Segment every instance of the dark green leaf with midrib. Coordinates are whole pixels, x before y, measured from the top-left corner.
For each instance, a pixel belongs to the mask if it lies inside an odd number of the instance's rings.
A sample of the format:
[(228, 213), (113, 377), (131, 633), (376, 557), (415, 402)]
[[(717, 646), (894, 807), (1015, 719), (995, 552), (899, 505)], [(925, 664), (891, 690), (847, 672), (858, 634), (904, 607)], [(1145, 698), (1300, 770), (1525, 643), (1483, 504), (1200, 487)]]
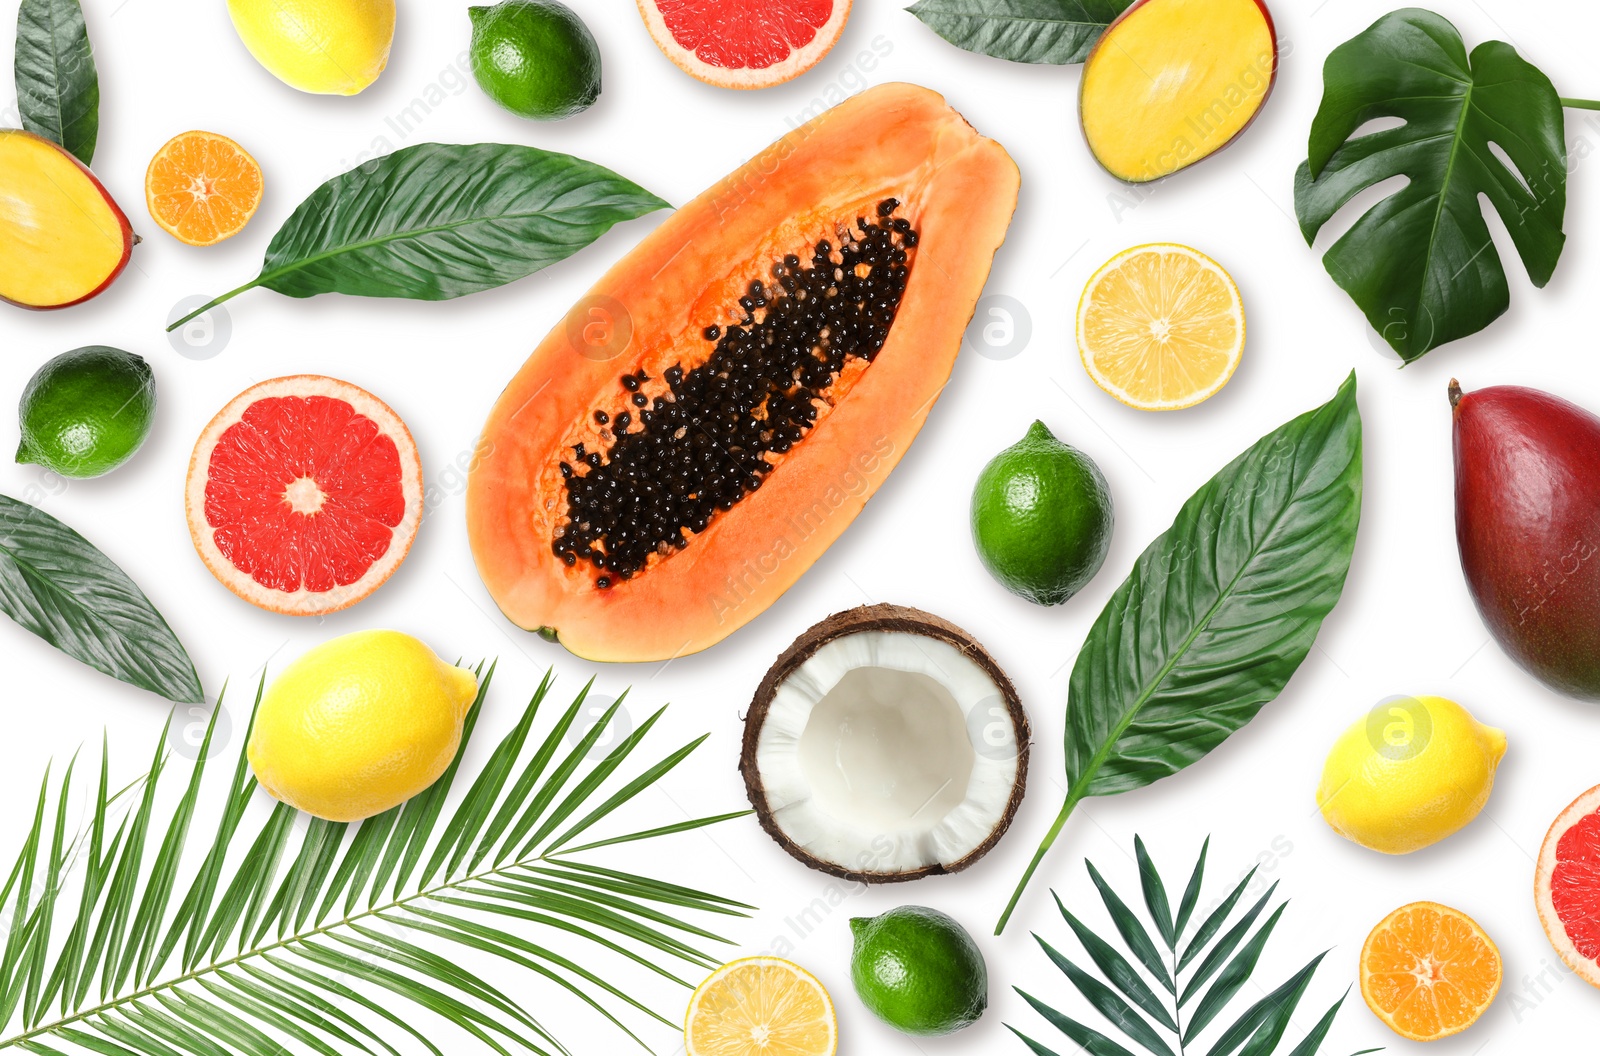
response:
[(1197, 762), (1276, 697), (1310, 650), (1319, 627), (1341, 594), (1355, 540), (1361, 497), (1361, 433), (1353, 373), (1330, 402), (1274, 430), (1220, 471), (1185, 503), (1170, 529), (1152, 543), (1103, 609), (1076, 661), (1069, 691), (1066, 773), (1071, 786), (1088, 795), (1108, 795), (1147, 785)]
[(79, 0), (24, 0), (19, 7), (14, 65), (18, 105), (24, 129), (61, 145), (87, 166), (92, 162), (98, 131), (99, 86), (93, 55)]
[(119, 567), (74, 530), (48, 513), (15, 499), (0, 494), (0, 611), (65, 653), (117, 679), (183, 703), (203, 702), (203, 692), (191, 661), (173, 632), (143, 593)]
[(1023, 63), (1069, 64), (1082, 63), (1107, 26), (1127, 8), (1132, 0), (921, 0), (906, 9), (949, 42), (965, 50)]
[[(1480, 196), (1486, 198), (1502, 219), (1535, 287), (1549, 282), (1562, 251), (1567, 172), (1561, 100), (1547, 77), (1504, 42), (1488, 41), (1470, 52), (1452, 23), (1432, 12), (1410, 7), (1390, 13), (1331, 53), (1324, 67), (1324, 96), (1310, 132), (1307, 161), (1296, 172), (1294, 205), (1307, 244), (1357, 194), (1394, 176), (1406, 176), (1407, 184), (1366, 211), (1324, 254), (1325, 269), (1355, 301), (1374, 328), (1407, 363), (1443, 343), (1479, 332), (1509, 307), (1509, 290), (1504, 266), (1482, 214)], [(1404, 125), (1351, 138), (1365, 123), (1380, 117), (1401, 117)], [(1496, 143), (1517, 169), (1511, 171), (1489, 148)]]
[(424, 143), (399, 150), (328, 180), (300, 204), (271, 240), (259, 276), (211, 303), (215, 305), (257, 285), (297, 298), (332, 293), (362, 296), (444, 300), (486, 290), (525, 277), (584, 248), (616, 224), (668, 206), (666, 202), (610, 170), (580, 158), (521, 145)]

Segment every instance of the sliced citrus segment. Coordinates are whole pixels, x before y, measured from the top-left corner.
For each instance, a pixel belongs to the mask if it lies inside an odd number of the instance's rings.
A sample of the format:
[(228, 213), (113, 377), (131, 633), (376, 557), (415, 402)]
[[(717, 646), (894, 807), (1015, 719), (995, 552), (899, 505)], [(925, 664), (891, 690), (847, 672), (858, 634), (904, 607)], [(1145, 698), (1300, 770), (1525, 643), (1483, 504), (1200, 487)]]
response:
[(1222, 389), (1238, 365), (1245, 341), (1245, 321), (1238, 286), (1217, 263), (1189, 246), (1159, 243), (1134, 247), (1113, 257), (1091, 277), (1079, 301), (1076, 338), (1085, 368), (1096, 384), (1121, 402), (1143, 410), (1174, 410), (1196, 405)]
[(234, 235), (245, 226), (260, 204), (263, 191), (262, 171), (254, 158), (231, 138), (203, 131), (189, 131), (172, 138), (155, 154), (147, 169), (145, 184), (147, 208), (157, 224), (180, 241), (193, 246), (208, 246)]
[(1433, 902), (1418, 902), (1398, 908), (1375, 927), (1364, 944), (1360, 959), (1360, 981), (1363, 997), (1374, 1014), (1398, 1034), (1413, 1041), (1429, 1041), (1458, 1033), (1473, 1024), (1491, 1004), (1501, 984), (1502, 964), (1497, 946), (1472, 919), (1459, 911)]
[(788, 961), (771, 957), (751, 957), (725, 964), (702, 983), (691, 998), (685, 1025), (685, 1056), (833, 1056), (837, 1049), (837, 1020), (831, 998), (821, 983), (810, 973)]
[(1600, 986), (1600, 785), (1584, 793), (1566, 808), (1549, 829), (1541, 849), (1535, 880), (1536, 905), (1546, 934), (1564, 962), (1591, 985)]
[(230, 590), (261, 608), (292, 615), (318, 615), (351, 606), (382, 584), (406, 557), (423, 511), (421, 471), (416, 447), (406, 426), (389, 407), (366, 391), (338, 379), (305, 375), (271, 379), (244, 391), (220, 411), (201, 434), (191, 459), (186, 490), (187, 517), (194, 544), (210, 571)]
[(791, 80), (813, 67), (838, 41), (850, 12), (852, 0), (637, 0), (640, 12), (655, 43), (677, 66), (700, 80), (721, 87), (747, 89), (768, 87)]

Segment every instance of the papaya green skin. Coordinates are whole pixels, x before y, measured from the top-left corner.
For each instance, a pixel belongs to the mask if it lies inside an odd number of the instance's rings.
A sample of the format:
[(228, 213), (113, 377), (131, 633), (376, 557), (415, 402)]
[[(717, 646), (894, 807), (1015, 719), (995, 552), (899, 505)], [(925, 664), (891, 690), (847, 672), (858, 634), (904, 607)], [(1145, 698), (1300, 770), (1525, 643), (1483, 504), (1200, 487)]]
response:
[(1466, 581), (1483, 620), (1502, 649), (1528, 671), (1558, 691), (1583, 699), (1600, 700), (1600, 418), (1560, 398), (1532, 389), (1502, 385), (1462, 395), (1453, 387), (1454, 449), (1457, 540)]

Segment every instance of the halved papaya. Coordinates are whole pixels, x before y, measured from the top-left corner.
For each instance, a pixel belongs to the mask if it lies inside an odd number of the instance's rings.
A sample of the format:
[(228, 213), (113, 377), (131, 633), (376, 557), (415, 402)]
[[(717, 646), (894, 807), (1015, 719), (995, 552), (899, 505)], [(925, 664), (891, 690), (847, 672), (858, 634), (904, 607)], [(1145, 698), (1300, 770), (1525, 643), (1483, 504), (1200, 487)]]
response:
[(676, 213), (604, 276), (540, 344), (501, 396), (487, 420), (468, 488), (468, 529), (476, 564), (488, 590), (509, 619), (591, 660), (644, 661), (694, 653), (723, 639), (776, 601), (848, 526), (906, 451), (946, 381), (1017, 201), (1019, 173), (1003, 147), (980, 136), (933, 91), (891, 83), (861, 93), (789, 134)]

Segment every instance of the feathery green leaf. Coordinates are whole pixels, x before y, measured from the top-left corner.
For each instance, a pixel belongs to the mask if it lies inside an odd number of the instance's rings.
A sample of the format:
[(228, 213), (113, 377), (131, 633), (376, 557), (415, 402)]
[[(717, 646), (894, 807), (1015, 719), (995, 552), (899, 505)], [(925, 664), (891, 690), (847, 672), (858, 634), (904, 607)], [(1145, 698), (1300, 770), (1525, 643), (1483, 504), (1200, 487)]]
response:
[[(1135, 835), (1134, 852), (1144, 904), (1174, 962), (1170, 974), (1145, 925), (1091, 862), (1084, 863), (1103, 905), (1132, 960), (1073, 914), (1053, 891), (1057, 907), (1099, 974), (1092, 974), (1036, 933), (1035, 939), (1051, 963), (1064, 974), (1082, 999), (1122, 1036), (1152, 1056), (1182, 1056), (1215, 1019), (1228, 1008), (1255, 973), (1263, 951), (1288, 903), (1280, 903), (1252, 935), (1250, 930), (1276, 894), (1276, 883), (1222, 935), (1198, 966), (1186, 973), (1189, 964), (1232, 919), (1232, 914), (1257, 873), (1253, 868), (1205, 919), (1180, 956), (1177, 950), (1201, 897), (1209, 846), (1207, 838), (1191, 871), (1175, 918), (1171, 914), (1168, 890), (1141, 838)], [(1212, 1046), (1206, 1056), (1274, 1056), (1285, 1037), (1296, 1010), (1325, 956), (1324, 952), (1237, 1017)], [(1042, 1017), (1090, 1056), (1134, 1056), (1122, 1043), (1018, 988), (1017, 992)], [(1288, 1056), (1317, 1056), (1344, 998), (1340, 998)], [(1053, 1051), (1007, 1023), (1008, 1027), (1037, 1056), (1058, 1056)], [(1134, 962), (1164, 985), (1166, 997), (1151, 987)], [(1193, 995), (1205, 991), (1185, 1024), (1182, 1010)]]
[[(677, 1024), (579, 951), (692, 988), (672, 967), (706, 970), (718, 963), (696, 944), (726, 941), (696, 920), (743, 915), (752, 907), (731, 899), (575, 858), (585, 850), (683, 833), (749, 813), (743, 811), (603, 835), (581, 847), (567, 847), (580, 834), (600, 829), (685, 760), (703, 738), (635, 770), (633, 762), (660, 712), (597, 759), (589, 758), (615, 708), (579, 737), (583, 695), (538, 737), (533, 737), (549, 676), (452, 810), (445, 810), (494, 673), (479, 666), (480, 688), (464, 724), (460, 750), (439, 782), (406, 804), (355, 825), (307, 819), (282, 802), (263, 812), (243, 742), (222, 795), (208, 795), (207, 762), (222, 704), (213, 712), (201, 750), (169, 802), (165, 729), (144, 779), (111, 796), (109, 745), (104, 742), (87, 831), (70, 834), (66, 817), (74, 767), (55, 785), (47, 771), (29, 830), (0, 893), (0, 907), (11, 914), (0, 958), (0, 1048), (53, 1055), (84, 1051), (112, 1056), (282, 1056), (285, 1045), (314, 1056), (399, 1056), (400, 1040), (438, 1056), (461, 1049), (432, 1040), (434, 1031), (458, 1029), (500, 1056), (570, 1056), (524, 1002), (523, 988), (503, 988), (479, 973), (476, 961), (486, 955), (589, 1007), (626, 1037), (644, 1046), (643, 1031)], [(195, 831), (208, 831), (211, 844), (192, 856), (184, 850)], [(58, 899), (69, 873), (81, 873), (81, 895)], [(111, 808), (127, 792), (137, 793), (118, 821)], [(217, 817), (202, 824), (201, 816), (215, 801)]]

